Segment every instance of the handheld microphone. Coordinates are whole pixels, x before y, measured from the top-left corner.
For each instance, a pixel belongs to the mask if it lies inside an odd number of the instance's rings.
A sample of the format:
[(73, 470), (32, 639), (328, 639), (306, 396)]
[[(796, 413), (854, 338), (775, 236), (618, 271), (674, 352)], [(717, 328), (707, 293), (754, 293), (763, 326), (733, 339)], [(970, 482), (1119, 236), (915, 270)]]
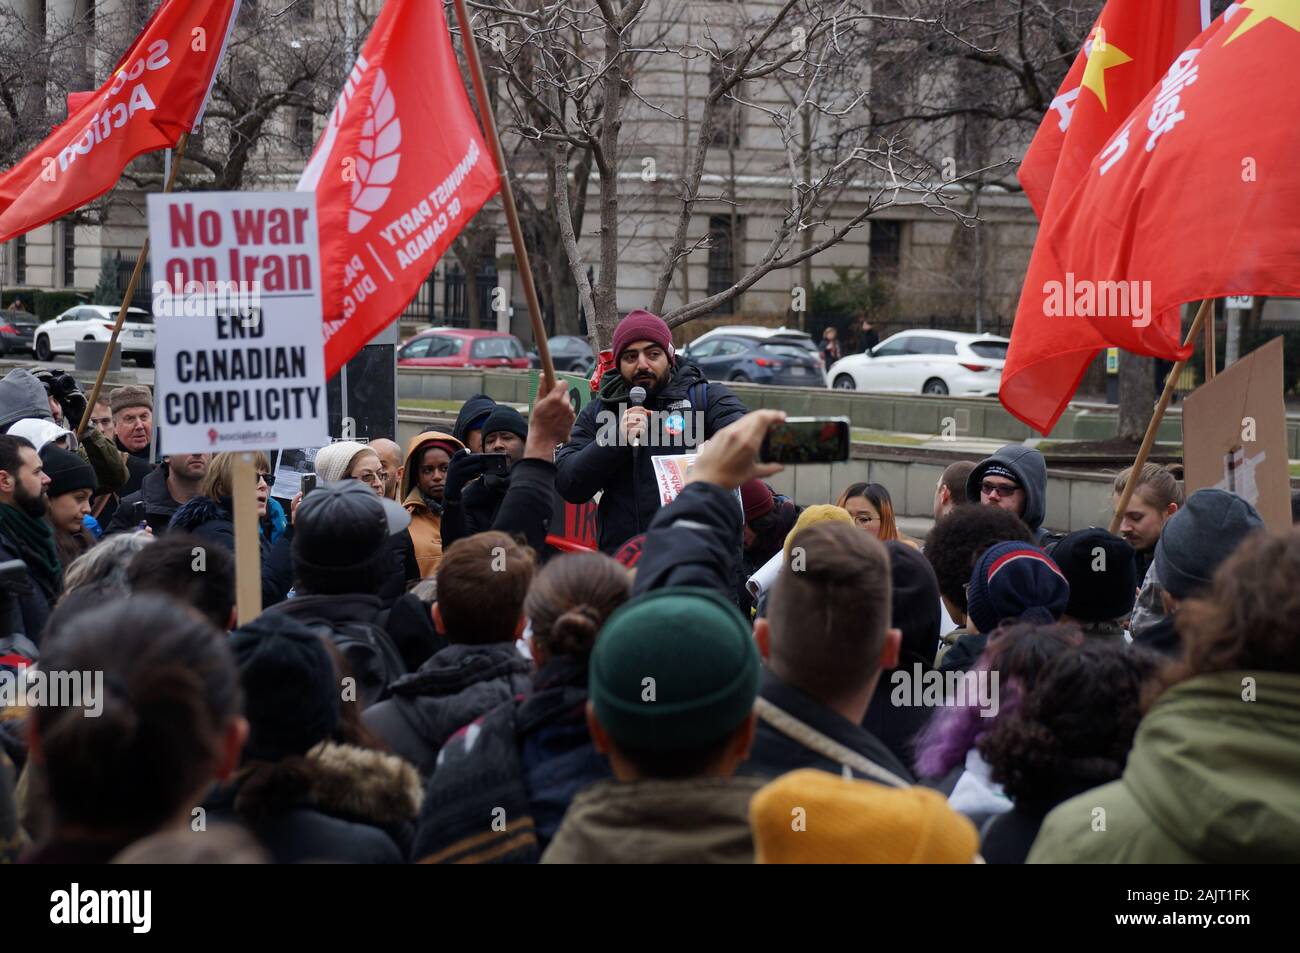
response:
[[(641, 386), (633, 386), (629, 392), (629, 402), (631, 406), (638, 407), (643, 407), (647, 396), (647, 392), (645, 388)], [(633, 440), (633, 446), (639, 446), (639, 440)]]

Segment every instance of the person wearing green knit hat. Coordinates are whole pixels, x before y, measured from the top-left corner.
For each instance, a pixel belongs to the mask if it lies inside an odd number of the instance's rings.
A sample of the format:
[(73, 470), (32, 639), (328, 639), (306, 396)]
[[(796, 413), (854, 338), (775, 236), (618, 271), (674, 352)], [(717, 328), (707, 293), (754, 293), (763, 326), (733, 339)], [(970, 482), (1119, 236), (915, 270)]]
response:
[(575, 797), (557, 833), (542, 858), (542, 863), (747, 863), (753, 860), (752, 836), (747, 823), (748, 803), (763, 779), (735, 776), (735, 769), (746, 759), (754, 733), (753, 706), (759, 683), (759, 660), (748, 622), (721, 593), (705, 588), (670, 587), (653, 591), (626, 604), (606, 621), (590, 659), (588, 725), (597, 750), (607, 755), (615, 778), (592, 785)]

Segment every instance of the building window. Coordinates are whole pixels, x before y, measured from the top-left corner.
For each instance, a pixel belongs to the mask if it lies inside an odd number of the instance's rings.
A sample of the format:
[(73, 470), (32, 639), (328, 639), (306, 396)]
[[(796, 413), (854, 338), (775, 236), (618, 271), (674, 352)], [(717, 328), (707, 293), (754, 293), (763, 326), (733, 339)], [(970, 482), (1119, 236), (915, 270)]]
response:
[(903, 223), (895, 220), (881, 220), (871, 219), (869, 244), (870, 266), (876, 277), (896, 276), (901, 262), (902, 229)]
[[(737, 248), (740, 242), (742, 219), (736, 217), (734, 232), (732, 215), (716, 215), (709, 218), (708, 296), (725, 291), (737, 281)], [(734, 312), (735, 298), (717, 307), (717, 312), (729, 314)]]
[(13, 279), (14, 284), (20, 286), (25, 285), (27, 281), (27, 242), (26, 235), (16, 237), (13, 243), (14, 262)]
[[(740, 146), (743, 126), (743, 114), (741, 104), (733, 98), (724, 95), (715, 106), (714, 123), (711, 133), (710, 145), (733, 149)], [(726, 77), (721, 63), (713, 62), (710, 67), (710, 90), (719, 86)], [(739, 94), (739, 86), (732, 91)]]
[(61, 242), (62, 288), (73, 288), (75, 284), (75, 224), (70, 221), (61, 222)]
[(294, 118), (293, 138), (296, 145), (305, 155), (311, 152), (315, 143), (314, 130), (314, 113), (310, 108), (303, 106), (295, 107)]

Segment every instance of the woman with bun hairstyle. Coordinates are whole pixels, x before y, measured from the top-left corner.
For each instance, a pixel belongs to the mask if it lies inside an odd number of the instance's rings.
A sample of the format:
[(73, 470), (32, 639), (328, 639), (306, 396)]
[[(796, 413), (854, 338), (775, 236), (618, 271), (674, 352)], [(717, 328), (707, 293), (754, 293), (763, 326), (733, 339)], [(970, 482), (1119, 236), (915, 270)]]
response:
[(193, 812), (215, 782), (233, 775), (250, 728), (243, 716), (240, 677), (223, 635), (201, 616), (162, 596), (139, 595), (97, 606), (93, 625), (71, 625), (51, 636), (40, 664), (45, 671), (101, 674), (75, 705), (35, 707), (30, 724), (30, 761), (40, 769), (52, 814), (50, 835), (23, 858), (30, 863), (105, 863), (133, 842), (161, 831), (189, 830)]
[[(427, 788), (411, 859), (428, 863), (481, 862), (536, 863), (554, 834), (572, 798), (590, 783), (611, 776), (607, 760), (593, 748), (586, 724), (588, 661), (604, 620), (629, 598), (631, 585), (627, 571), (616, 560), (596, 552), (553, 558), (535, 577), (524, 605), (531, 627), (531, 651), (537, 666), (530, 695), (496, 708), (452, 737), (443, 747)], [(484, 819), (503, 815), (504, 824), (488, 826)]]

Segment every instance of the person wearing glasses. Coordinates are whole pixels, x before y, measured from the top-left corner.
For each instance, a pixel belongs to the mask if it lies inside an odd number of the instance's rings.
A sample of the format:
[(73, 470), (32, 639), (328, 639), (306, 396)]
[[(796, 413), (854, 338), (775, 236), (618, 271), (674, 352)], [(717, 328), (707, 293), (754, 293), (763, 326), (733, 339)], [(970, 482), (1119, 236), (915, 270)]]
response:
[(1046, 510), (1047, 477), (1045, 460), (1039, 451), (1016, 443), (1003, 447), (991, 456), (977, 464), (968, 477), (966, 489), (969, 502), (995, 506), (1013, 513), (1021, 519), (1035, 537), (1040, 546), (1050, 542), (1053, 537), (1042, 525)]
[[(368, 445), (353, 441), (340, 441), (317, 450), (314, 463), (318, 480), (324, 484), (347, 480), (356, 480), (365, 484), (378, 496), (385, 497), (389, 474), (378, 453)], [(414, 547), (408, 532), (391, 535), (392, 570), (385, 579), (380, 590), (374, 593), (387, 608), (421, 577)]]
[[(192, 533), (202, 539), (220, 546), (233, 554), (235, 550), (233, 503), (235, 464), (238, 454), (234, 452), (212, 453), (196, 495), (181, 505), (171, 517), (168, 528)], [(255, 470), (256, 501), (259, 525), (263, 606), (268, 606), (284, 599), (292, 583), (290, 552), (291, 532), (284, 532), (273, 542), (267, 519), (271, 487), (271, 468), (267, 455), (259, 451), (251, 454)]]

